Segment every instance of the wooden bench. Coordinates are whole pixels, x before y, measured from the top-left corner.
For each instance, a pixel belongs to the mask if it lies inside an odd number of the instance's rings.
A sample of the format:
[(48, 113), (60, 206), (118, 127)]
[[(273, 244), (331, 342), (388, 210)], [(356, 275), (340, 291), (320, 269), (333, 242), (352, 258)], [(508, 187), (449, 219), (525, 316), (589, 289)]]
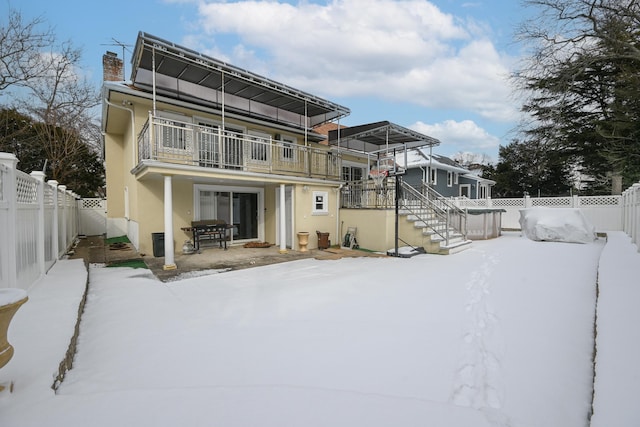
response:
[(191, 226), (182, 228), (183, 231), (192, 232), (194, 248), (197, 252), (200, 248), (200, 242), (205, 241), (218, 242), (221, 249), (222, 247), (227, 250), (227, 241), (228, 239), (227, 232), (231, 227), (223, 220), (212, 219), (214, 220), (206, 220), (192, 221)]

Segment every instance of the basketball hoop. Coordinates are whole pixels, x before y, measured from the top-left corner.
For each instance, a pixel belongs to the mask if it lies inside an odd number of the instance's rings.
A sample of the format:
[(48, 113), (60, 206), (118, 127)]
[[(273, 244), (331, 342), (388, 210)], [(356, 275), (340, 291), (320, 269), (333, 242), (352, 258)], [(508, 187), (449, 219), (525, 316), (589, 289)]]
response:
[(384, 169), (371, 169), (369, 173), (369, 177), (373, 180), (376, 187), (378, 188), (382, 188), (384, 180), (388, 175), (388, 170)]

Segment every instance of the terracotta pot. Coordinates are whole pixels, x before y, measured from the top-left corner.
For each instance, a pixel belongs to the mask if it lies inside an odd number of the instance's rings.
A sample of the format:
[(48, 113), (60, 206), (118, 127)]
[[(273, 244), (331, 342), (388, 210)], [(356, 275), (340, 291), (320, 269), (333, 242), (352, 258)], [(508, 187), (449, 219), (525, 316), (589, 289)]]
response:
[(14, 348), (9, 344), (7, 336), (9, 325), (14, 315), (23, 303), (24, 304), (28, 299), (26, 292), (21, 289), (9, 288), (7, 289), (0, 289), (0, 368), (7, 364), (14, 354)]

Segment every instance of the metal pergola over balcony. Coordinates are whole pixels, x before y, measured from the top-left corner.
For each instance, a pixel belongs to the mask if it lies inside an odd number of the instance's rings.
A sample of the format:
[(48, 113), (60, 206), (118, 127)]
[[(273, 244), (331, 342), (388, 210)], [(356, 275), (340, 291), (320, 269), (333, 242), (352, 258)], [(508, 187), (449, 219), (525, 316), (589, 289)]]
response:
[(381, 121), (368, 124), (331, 130), (328, 135), (330, 145), (343, 149), (360, 152), (367, 155), (369, 170), (385, 168), (392, 169), (392, 172), (397, 172), (396, 167), (397, 156), (404, 155), (405, 159), (403, 165), (407, 166), (406, 152), (411, 149), (437, 146), (441, 142), (437, 139), (387, 121)]
[(223, 115), (227, 111), (249, 115), (280, 123), (284, 123), (308, 130), (314, 126), (345, 117), (350, 113), (349, 109), (321, 98), (274, 81), (146, 33), (140, 31), (132, 58), (132, 70), (131, 79), (134, 86), (161, 94), (185, 101), (220, 109)]

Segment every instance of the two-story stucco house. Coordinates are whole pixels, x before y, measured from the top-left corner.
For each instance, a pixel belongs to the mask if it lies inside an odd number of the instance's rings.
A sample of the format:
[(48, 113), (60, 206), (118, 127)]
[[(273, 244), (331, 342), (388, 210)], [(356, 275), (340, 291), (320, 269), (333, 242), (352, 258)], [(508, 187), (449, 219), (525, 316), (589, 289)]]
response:
[[(104, 136), (108, 207), (107, 236), (127, 235), (139, 252), (165, 257), (165, 269), (175, 269), (175, 251), (194, 236), (191, 227), (195, 221), (222, 221), (226, 224), (225, 243), (236, 244), (252, 241), (276, 243), (282, 252), (299, 249), (296, 235), (302, 232), (309, 232), (309, 250), (319, 246), (315, 231), (332, 234), (334, 243), (341, 242), (345, 226), (358, 226), (363, 243), (371, 250), (385, 250), (398, 243), (398, 197), (393, 182), (400, 184), (403, 174), (410, 178), (413, 159), (408, 157), (410, 152), (438, 145), (438, 140), (386, 121), (351, 127), (340, 126), (339, 120), (351, 113), (348, 108), (142, 32), (138, 36), (132, 58), (131, 78), (125, 81), (122, 62), (115, 54), (107, 52), (103, 59), (104, 71), (102, 128)], [(419, 233), (415, 244), (431, 244), (435, 253), (448, 253), (453, 243), (452, 235), (465, 236), (457, 230), (448, 231), (452, 221), (426, 218), (442, 206), (428, 206), (435, 198), (426, 198), (418, 191), (410, 203), (406, 196), (415, 189), (405, 188), (403, 201), (427, 231), (408, 224), (403, 236)], [(156, 255), (156, 245), (162, 245), (162, 255)]]
[(236, 67), (151, 35), (140, 32), (133, 52), (131, 79), (124, 81), (121, 60), (108, 52), (103, 58), (105, 72), (102, 124), (104, 137), (108, 208), (108, 235), (127, 235), (140, 252), (152, 253), (154, 233), (164, 232), (165, 269), (175, 268), (174, 250), (192, 235), (184, 229), (196, 220), (221, 219), (231, 226), (229, 238), (231, 242), (264, 241), (278, 244), (283, 251), (296, 246), (295, 235), (299, 230), (312, 232), (309, 248), (315, 247), (315, 230), (338, 233), (339, 189), (342, 183), (341, 152), (332, 147), (318, 143), (326, 137), (313, 131), (313, 127), (345, 117), (350, 113), (348, 108)]

